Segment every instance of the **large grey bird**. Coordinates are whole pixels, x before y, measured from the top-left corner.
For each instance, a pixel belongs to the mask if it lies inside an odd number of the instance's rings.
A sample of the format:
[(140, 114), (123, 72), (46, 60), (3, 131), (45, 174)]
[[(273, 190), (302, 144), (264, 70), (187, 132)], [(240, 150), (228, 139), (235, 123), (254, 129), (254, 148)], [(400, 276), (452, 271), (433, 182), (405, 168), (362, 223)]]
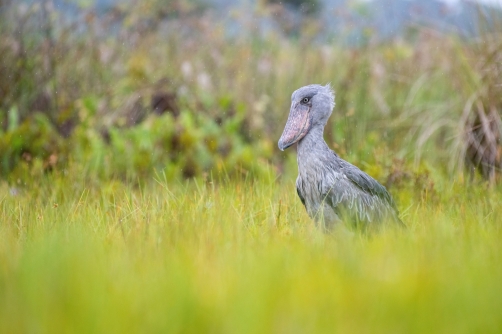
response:
[(356, 223), (379, 223), (385, 221), (392, 221), (402, 224), (398, 216), (398, 211), (392, 198), (384, 186), (352, 164), (340, 158), (334, 151), (330, 150), (323, 137), (324, 128), (334, 108), (334, 93), (329, 85), (325, 86), (314, 84), (299, 88), (292, 95), (290, 113), (282, 135), (278, 143), (279, 148), (283, 150), (298, 142), (297, 158), (299, 174), (296, 183), (297, 192), (309, 215), (319, 225), (329, 230), (339, 221), (348, 221)]

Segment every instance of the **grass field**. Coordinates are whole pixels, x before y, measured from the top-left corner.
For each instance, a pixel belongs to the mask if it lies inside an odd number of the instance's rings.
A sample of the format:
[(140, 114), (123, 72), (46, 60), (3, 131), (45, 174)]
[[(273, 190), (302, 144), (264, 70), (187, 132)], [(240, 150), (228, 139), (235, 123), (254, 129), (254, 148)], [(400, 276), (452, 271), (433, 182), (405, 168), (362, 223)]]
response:
[(434, 193), (415, 195), (411, 187), (393, 191), (407, 226), (406, 230), (386, 229), (378, 233), (365, 234), (343, 226), (331, 234), (323, 234), (314, 227), (296, 196), (293, 177), (285, 177), (279, 182), (275, 179), (209, 182), (198, 181), (169, 183), (160, 175), (136, 187), (113, 181), (94, 183), (82, 179), (50, 175), (12, 195), (5, 182), (0, 189), (0, 332), (5, 333), (182, 333), (334, 333), (500, 333), (502, 329), (502, 266), (501, 189), (490, 189), (484, 186), (438, 181)]

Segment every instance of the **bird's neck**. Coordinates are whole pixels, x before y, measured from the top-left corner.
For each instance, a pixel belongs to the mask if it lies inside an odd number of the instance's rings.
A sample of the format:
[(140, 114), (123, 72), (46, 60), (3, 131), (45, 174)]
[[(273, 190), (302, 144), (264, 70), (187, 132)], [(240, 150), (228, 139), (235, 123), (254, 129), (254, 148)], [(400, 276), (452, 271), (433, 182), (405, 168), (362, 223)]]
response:
[(329, 152), (330, 150), (324, 139), (323, 134), (324, 130), (324, 126), (316, 126), (311, 129), (298, 143), (298, 157), (297, 155), (299, 165), (306, 160), (311, 160), (316, 158), (314, 157), (322, 157), (324, 152)]

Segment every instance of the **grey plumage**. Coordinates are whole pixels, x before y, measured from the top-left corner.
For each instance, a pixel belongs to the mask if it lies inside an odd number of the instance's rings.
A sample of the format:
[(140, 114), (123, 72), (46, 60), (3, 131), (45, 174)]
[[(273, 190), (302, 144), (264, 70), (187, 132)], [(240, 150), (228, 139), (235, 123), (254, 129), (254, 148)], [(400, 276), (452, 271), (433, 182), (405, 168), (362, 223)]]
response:
[(309, 85), (296, 90), (292, 96), (292, 103), (289, 117), (279, 143), (279, 148), (282, 150), (298, 142), (298, 153), (297, 157), (299, 174), (296, 182), (297, 192), (309, 215), (319, 224), (329, 229), (338, 222), (344, 220), (359, 223), (379, 223), (385, 221), (392, 221), (402, 224), (398, 216), (398, 211), (392, 198), (385, 187), (355, 166), (342, 159), (334, 152), (330, 150), (323, 138), (324, 127), (334, 107), (334, 94), (329, 86)]

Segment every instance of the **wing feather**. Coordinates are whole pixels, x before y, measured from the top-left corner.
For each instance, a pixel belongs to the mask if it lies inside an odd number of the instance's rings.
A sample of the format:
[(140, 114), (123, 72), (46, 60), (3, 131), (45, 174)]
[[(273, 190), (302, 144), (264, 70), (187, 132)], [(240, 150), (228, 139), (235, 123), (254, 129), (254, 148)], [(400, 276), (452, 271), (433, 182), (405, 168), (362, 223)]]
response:
[(398, 210), (391, 196), (384, 186), (355, 166), (341, 159), (338, 159), (338, 166), (331, 171), (333, 175), (330, 179), (334, 180), (329, 186), (328, 190), (325, 194), (325, 199), (339, 216), (344, 216), (355, 222), (377, 222), (386, 219), (391, 219), (403, 224), (398, 217)]
[(299, 188), (297, 186), (297, 193), (303, 205), (306, 206), (304, 197), (302, 195)]
[(296, 187), (297, 193), (303, 205), (306, 207), (305, 199), (303, 195), (302, 194), (302, 190), (300, 188), (300, 182), (301, 182), (299, 178), (298, 178), (296, 183)]

